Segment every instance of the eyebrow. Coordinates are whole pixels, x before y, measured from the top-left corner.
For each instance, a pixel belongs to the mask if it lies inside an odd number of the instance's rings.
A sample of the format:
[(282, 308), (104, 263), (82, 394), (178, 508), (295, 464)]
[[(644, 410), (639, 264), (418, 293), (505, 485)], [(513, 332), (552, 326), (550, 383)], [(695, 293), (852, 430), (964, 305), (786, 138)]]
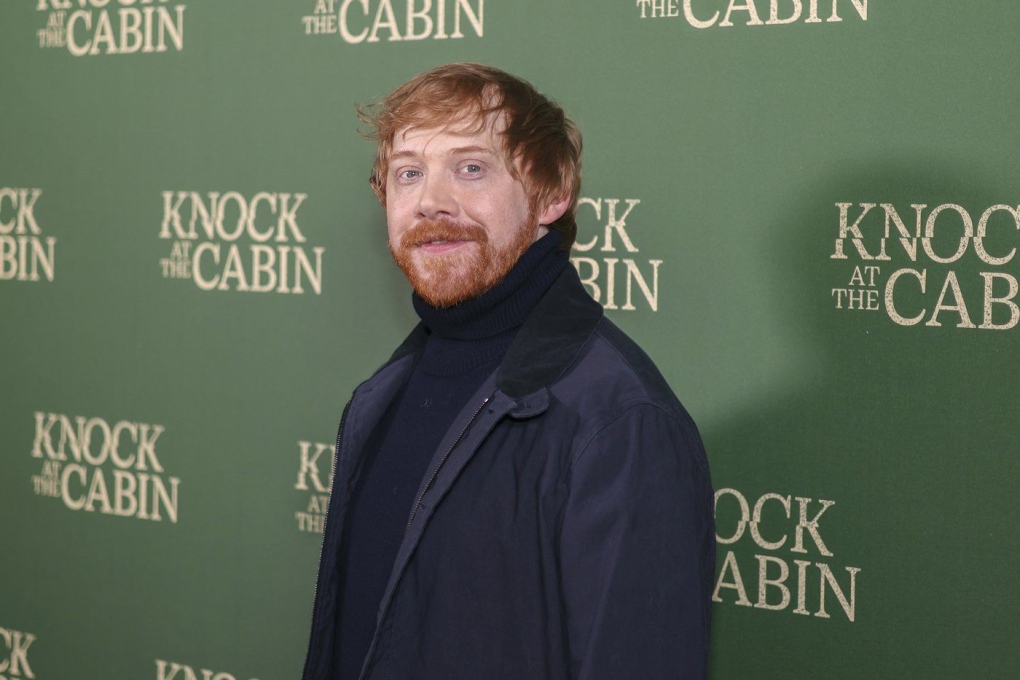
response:
[[(468, 145), (470, 146), (456, 147), (448, 150), (444, 155), (449, 156), (461, 155), (467, 153), (482, 153), (494, 156), (497, 155), (495, 151), (488, 147), (477, 145)], [(419, 156), (416, 152), (409, 150), (401, 150), (390, 154), (390, 160), (401, 158), (413, 158)]]
[(491, 155), (496, 155), (495, 151), (490, 148), (478, 145), (469, 145), (471, 146), (457, 147), (449, 150), (446, 155), (461, 155), (467, 153), (477, 153), (479, 152)]

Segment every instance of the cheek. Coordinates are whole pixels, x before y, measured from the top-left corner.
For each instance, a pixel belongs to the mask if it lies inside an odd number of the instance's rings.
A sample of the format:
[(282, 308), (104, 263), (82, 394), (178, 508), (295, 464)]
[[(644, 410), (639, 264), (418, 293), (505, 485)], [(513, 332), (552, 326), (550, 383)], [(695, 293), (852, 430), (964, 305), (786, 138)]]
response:
[(395, 190), (391, 183), (387, 188), (385, 204), (384, 206), (386, 214), (388, 220), (392, 220), (405, 211), (408, 197), (400, 192)]
[(404, 215), (400, 208), (400, 201), (390, 196), (387, 201), (386, 210), (386, 220), (388, 233), (391, 240), (406, 231), (409, 221)]
[(492, 221), (503, 223), (516, 223), (522, 211), (526, 212), (526, 201), (523, 196), (519, 196), (515, 193), (502, 191), (487, 195), (479, 196), (473, 202), (475, 211), (485, 215)]
[(504, 212), (516, 222), (522, 222), (528, 215), (530, 211), (527, 196), (519, 185), (515, 185), (512, 191), (507, 194), (504, 198)]
[(401, 229), (392, 219), (387, 219), (387, 243), (391, 250), (399, 247), (400, 245), (401, 237), (405, 230)]

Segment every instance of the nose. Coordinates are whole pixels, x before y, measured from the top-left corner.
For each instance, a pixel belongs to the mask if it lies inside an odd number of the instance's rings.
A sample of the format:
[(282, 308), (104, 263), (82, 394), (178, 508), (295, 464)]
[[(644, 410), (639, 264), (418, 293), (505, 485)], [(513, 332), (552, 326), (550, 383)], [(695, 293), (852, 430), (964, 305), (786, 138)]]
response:
[(456, 216), (458, 209), (458, 204), (450, 183), (442, 175), (433, 173), (428, 175), (421, 184), (421, 189), (418, 198), (417, 212), (419, 218), (427, 219), (452, 218)]

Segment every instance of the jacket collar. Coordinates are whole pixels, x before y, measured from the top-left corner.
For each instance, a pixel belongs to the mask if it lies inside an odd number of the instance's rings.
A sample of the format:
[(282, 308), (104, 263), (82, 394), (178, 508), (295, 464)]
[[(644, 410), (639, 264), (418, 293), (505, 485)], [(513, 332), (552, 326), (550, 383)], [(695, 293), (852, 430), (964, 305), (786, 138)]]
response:
[[(525, 396), (550, 385), (571, 365), (603, 316), (603, 308), (587, 294), (574, 267), (568, 266), (539, 301), (525, 322), (508, 351), (497, 372), (497, 388), (513, 398)], [(392, 355), (388, 364), (418, 353), (423, 349), (428, 333), (423, 324), (419, 323)]]

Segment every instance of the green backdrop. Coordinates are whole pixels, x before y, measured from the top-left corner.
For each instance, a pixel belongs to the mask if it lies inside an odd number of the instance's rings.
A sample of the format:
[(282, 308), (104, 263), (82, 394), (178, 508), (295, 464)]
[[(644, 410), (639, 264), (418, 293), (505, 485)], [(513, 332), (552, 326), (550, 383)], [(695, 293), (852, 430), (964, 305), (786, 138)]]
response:
[(574, 263), (608, 314), (650, 353), (702, 429), (717, 490), (719, 557), (711, 660), (713, 678), (1009, 678), (1020, 664), (1020, 591), (1015, 582), (1020, 523), (1014, 497), (1020, 471), (1016, 398), (1020, 195), (1017, 116), (1020, 4), (851, 0), (243, 0), (7, 0), (0, 16), (0, 678), (230, 680), (297, 678), (304, 658), (334, 430), (351, 389), (385, 358), (414, 322), (406, 282), (388, 260), (383, 214), (366, 184), (374, 148), (359, 136), (354, 104), (374, 101), (411, 76), (441, 62), (484, 61), (521, 75), (562, 103), (585, 133), (585, 169)]

